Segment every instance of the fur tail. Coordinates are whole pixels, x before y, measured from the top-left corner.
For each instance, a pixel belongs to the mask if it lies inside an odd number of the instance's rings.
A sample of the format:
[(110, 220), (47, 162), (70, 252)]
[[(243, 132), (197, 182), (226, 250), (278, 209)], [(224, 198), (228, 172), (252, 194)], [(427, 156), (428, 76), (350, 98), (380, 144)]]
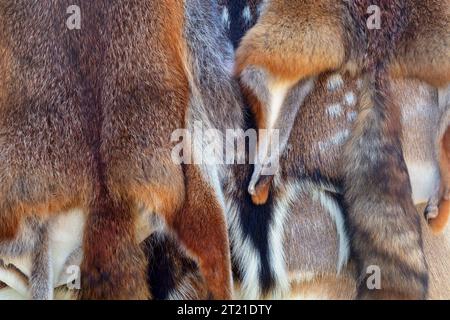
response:
[(412, 202), (410, 182), (401, 147), (401, 130), (399, 109), (389, 99), (389, 83), (380, 71), (377, 75), (367, 77), (365, 91), (362, 96), (359, 114), (352, 137), (347, 144), (345, 152), (345, 189), (346, 202), (349, 206), (348, 219), (352, 242), (352, 253), (359, 265), (359, 286), (358, 290), (360, 298), (377, 299), (397, 298), (402, 299), (422, 299), (426, 297), (428, 282), (427, 267), (423, 252), (419, 216)]
[(247, 191), (247, 187), (253, 170), (252, 166), (240, 165), (236, 165), (234, 187), (226, 186), (226, 190), (228, 202), (227, 204), (229, 231), (232, 250), (232, 256), (233, 268), (235, 275), (239, 281), (241, 296), (245, 299), (257, 299), (272, 295), (277, 286), (276, 273), (272, 265), (273, 255), (270, 235), (272, 226), (274, 223), (273, 208), (273, 193), (269, 194), (267, 202), (262, 205), (255, 205), (252, 200), (251, 196)]
[(151, 288), (152, 296), (154, 300), (203, 300), (208, 298), (208, 293), (206, 285), (199, 271), (197, 264), (186, 256), (177, 241), (168, 235), (156, 233), (147, 238), (142, 245), (146, 254), (149, 263), (148, 270), (148, 282)]
[[(408, 26), (408, 8), (406, 2), (399, 0), (378, 0), (373, 3), (369, 0), (357, 0), (349, 4), (352, 12), (356, 14), (356, 20), (366, 39), (366, 56), (364, 60), (365, 83), (360, 100), (359, 112), (352, 136), (347, 143), (344, 154), (345, 198), (348, 208), (348, 222), (351, 234), (352, 253), (359, 266), (359, 278), (358, 297), (365, 299), (425, 299), (428, 289), (428, 270), (423, 251), (420, 218), (413, 204), (410, 181), (402, 150), (401, 138), (402, 130), (399, 107), (390, 98), (392, 94), (387, 70), (397, 44)], [(382, 28), (367, 28), (367, 8), (375, 3), (381, 10)]]
[(81, 266), (81, 299), (106, 299), (110, 300), (135, 299), (149, 299), (149, 292), (146, 282), (146, 259), (135, 237), (135, 230), (136, 208), (132, 201), (123, 199), (119, 201), (111, 198), (106, 192), (101, 192), (99, 196), (94, 200), (86, 223), (83, 246), (84, 256)]

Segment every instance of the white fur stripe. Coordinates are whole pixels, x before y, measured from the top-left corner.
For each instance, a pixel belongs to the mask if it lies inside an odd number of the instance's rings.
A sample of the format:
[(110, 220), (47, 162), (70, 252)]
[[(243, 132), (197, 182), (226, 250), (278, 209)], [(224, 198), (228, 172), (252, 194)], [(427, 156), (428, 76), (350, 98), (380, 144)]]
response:
[(284, 226), (295, 200), (300, 191), (300, 185), (296, 183), (289, 183), (285, 185), (286, 191), (282, 197), (276, 201), (273, 211), (273, 220), (270, 228), (269, 241), (271, 270), (274, 276), (275, 282), (275, 286), (271, 294), (271, 298), (284, 298), (288, 293), (290, 285), (284, 254), (284, 236), (285, 238)]
[(275, 83), (270, 85), (269, 90), (271, 94), (271, 100), (269, 106), (268, 113), (269, 111), (268, 119), (267, 128), (272, 129), (277, 121), (283, 106), (284, 101), (289, 91), (293, 84), (291, 83), (279, 83), (275, 82)]
[(244, 20), (247, 24), (250, 24), (252, 21), (252, 16), (251, 11), (249, 6), (246, 6), (243, 11), (242, 14), (242, 16)]
[(228, 29), (230, 28), (230, 18), (228, 8), (224, 7), (222, 11), (222, 15), (221, 16), (222, 22), (225, 28)]
[(4, 283), (10, 288), (23, 297), (29, 298), (30, 296), (28, 285), (28, 284), (25, 280), (24, 275), (21, 275), (17, 273), (19, 272), (13, 270), (4, 268), (0, 268), (0, 280)]
[(230, 241), (233, 249), (232, 254), (233, 259), (237, 265), (241, 274), (242, 278), (240, 289), (240, 291), (235, 294), (241, 299), (258, 299), (261, 295), (261, 289), (259, 279), (259, 275), (261, 267), (260, 257), (256, 249), (248, 237), (244, 241), (244, 236), (241, 227), (241, 223), (239, 217), (238, 207), (233, 201), (227, 201), (227, 216), (230, 233)]
[(320, 190), (316, 190), (315, 195), (319, 200), (323, 208), (327, 210), (336, 225), (337, 232), (339, 239), (339, 253), (337, 267), (338, 275), (349, 259), (350, 252), (349, 247), (349, 241), (345, 226), (344, 218), (343, 213), (339, 204), (330, 196), (326, 194)]

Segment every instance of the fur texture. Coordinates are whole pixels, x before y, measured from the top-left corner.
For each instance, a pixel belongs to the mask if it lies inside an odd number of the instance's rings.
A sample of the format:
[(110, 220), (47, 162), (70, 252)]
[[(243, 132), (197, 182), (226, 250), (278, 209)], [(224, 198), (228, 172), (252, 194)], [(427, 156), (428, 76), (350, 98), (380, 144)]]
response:
[(222, 203), (200, 165), (176, 165), (171, 158), (171, 135), (176, 129), (187, 128), (192, 89), (184, 29), (185, 24), (184, 3), (179, 1), (130, 1), (125, 5), (119, 1), (81, 1), (82, 30), (66, 29), (64, 13), (70, 2), (45, 0), (30, 4), (26, 1), (5, 1), (0, 4), (1, 43), (0, 73), (8, 75), (0, 80), (0, 99), (1, 123), (0, 153), (3, 160), (0, 168), (2, 189), (0, 200), (1, 216), (0, 241), (13, 240), (26, 217), (45, 218), (72, 208), (79, 208), (88, 213), (83, 242), (82, 281), (81, 299), (141, 299), (150, 297), (146, 281), (146, 260), (135, 233), (135, 225), (141, 207), (160, 216), (199, 265), (212, 298), (231, 298), (231, 275), (227, 232)]
[[(345, 266), (349, 254), (347, 229), (343, 222), (345, 215), (342, 194), (342, 151), (357, 115), (358, 98), (362, 87), (361, 80), (337, 73), (321, 75), (317, 80), (315, 87), (296, 116), (290, 137), (281, 161), (281, 177), (274, 180), (271, 186), (273, 196), (265, 206), (255, 206), (245, 190), (252, 168), (238, 165), (234, 177), (227, 181), (225, 200), (229, 204), (230, 230), (234, 267), (237, 278), (237, 297), (250, 298), (272, 297), (353, 299), (356, 295), (353, 265)], [(411, 178), (415, 202), (427, 201), (435, 191), (433, 186), (438, 180), (438, 164), (433, 143), (436, 130), (443, 118), (436, 105), (435, 90), (416, 81), (396, 81), (393, 85), (393, 96), (402, 110), (403, 136), (403, 147), (410, 174), (416, 172), (422, 177), (429, 177), (430, 182)], [(445, 238), (434, 239), (425, 228), (425, 247), (431, 270), (430, 298), (441, 298), (447, 296), (448, 281), (441, 281), (445, 277), (447, 248)], [(176, 261), (168, 266), (175, 274), (170, 276), (171, 281), (161, 286), (180, 297), (186, 287), (192, 287), (191, 279), (197, 274), (188, 269), (184, 273), (170, 265), (181, 265)], [(242, 29), (241, 24), (232, 24), (235, 33), (243, 34), (250, 25)], [(431, 168), (423, 174), (416, 167)], [(230, 21), (223, 21), (227, 29)], [(177, 255), (171, 255), (171, 259), (177, 260)], [(242, 187), (235, 184), (242, 180)], [(237, 9), (227, 8), (230, 12)], [(233, 7), (235, 2), (227, 4)]]
[[(256, 25), (244, 38), (238, 51), (236, 71), (240, 75), (250, 68), (259, 68), (268, 73), (267, 96), (273, 95), (276, 87), (283, 86), (289, 90), (297, 81), (317, 75), (328, 70), (344, 69), (356, 74), (364, 74), (364, 89), (360, 97), (359, 114), (345, 152), (345, 200), (348, 206), (348, 223), (352, 231), (352, 252), (360, 262), (359, 271), (362, 276), (369, 265), (378, 265), (384, 272), (387, 286), (381, 290), (373, 291), (367, 290), (363, 276), (360, 277), (360, 298), (424, 298), (427, 290), (426, 264), (422, 254), (419, 224), (412, 201), (408, 175), (401, 150), (401, 132), (399, 110), (389, 99), (391, 89), (386, 80), (389, 73), (399, 76), (400, 72), (392, 71), (406, 59), (402, 48), (408, 47), (412, 51), (428, 42), (439, 47), (432, 58), (441, 61), (440, 66), (446, 66), (448, 49), (447, 42), (448, 4), (444, 1), (429, 1), (427, 15), (421, 16), (421, 4), (416, 1), (357, 1), (353, 2), (307, 1), (274, 1), (268, 2), (262, 16)], [(414, 73), (416, 77), (435, 85), (442, 85), (448, 82), (448, 69), (428, 68), (426, 73)], [(381, 8), (383, 27), (379, 30), (366, 28), (367, 8), (374, 3)], [(430, 36), (422, 32), (420, 45), (406, 36), (419, 25), (428, 25), (436, 32)], [(255, 94), (259, 102), (264, 104), (264, 100), (254, 89), (256, 84), (241, 78), (244, 86)], [(399, 258), (406, 247), (415, 251), (404, 261)], [(432, 57), (417, 49), (424, 54), (420, 61), (424, 62)], [(436, 34), (445, 39), (443, 44), (436, 42)], [(252, 111), (265, 113), (255, 105)], [(413, 74), (409, 72), (402, 72), (403, 76)], [(408, 239), (399, 243), (399, 237)], [(393, 230), (403, 230), (394, 235)], [(272, 102), (268, 108), (275, 107)], [(421, 70), (427, 69), (424, 64)]]
[(4, 258), (15, 258), (27, 255), (31, 255), (31, 270), (28, 285), (31, 298), (35, 300), (44, 300), (53, 299), (53, 274), (49, 240), (49, 229), (47, 225), (29, 217), (18, 234), (15, 239), (5, 242), (0, 243), (0, 255)]
[(234, 47), (238, 47), (240, 41), (247, 30), (254, 25), (262, 9), (263, 4), (261, 0), (217, 0), (219, 6), (222, 24), (223, 24), (228, 35)]
[[(217, 3), (201, 0), (187, 0), (185, 4), (185, 22), (184, 34), (187, 41), (190, 89), (191, 93), (187, 118), (187, 127), (192, 130), (197, 123), (202, 123), (203, 130), (216, 129), (220, 134), (220, 139), (224, 138), (227, 129), (237, 129), (242, 128), (244, 119), (242, 98), (240, 94), (238, 83), (232, 78), (233, 52), (232, 46), (228, 40), (223, 26), (218, 15), (219, 9)], [(186, 258), (186, 252), (178, 249), (169, 239), (156, 237), (151, 241), (156, 249), (153, 254), (164, 256), (163, 260), (156, 259), (150, 262), (151, 275), (162, 269), (167, 276), (151, 288), (158, 298), (180, 299), (185, 298), (204, 298), (209, 296), (202, 286), (203, 283), (197, 272), (186, 270), (187, 265), (192, 265)], [(208, 182), (221, 210), (226, 210), (226, 200), (224, 194), (224, 183), (230, 179), (232, 166), (222, 165), (223, 159), (217, 158), (215, 154), (202, 154), (210, 160), (216, 160), (219, 165), (204, 164), (199, 166), (198, 175), (204, 178)], [(201, 152), (205, 149), (204, 141), (194, 141), (193, 155), (196, 160), (202, 156)], [(212, 197), (194, 199), (200, 204), (205, 205), (211, 203)], [(217, 228), (217, 222), (210, 224), (203, 224), (202, 228)], [(228, 242), (221, 242), (220, 247), (229, 252)], [(195, 230), (196, 235), (192, 241), (198, 241), (198, 236), (203, 230)], [(209, 254), (213, 254), (213, 248), (208, 248)], [(214, 240), (210, 234), (208, 242)], [(224, 151), (231, 146), (224, 145)], [(161, 277), (159, 272), (155, 277)]]

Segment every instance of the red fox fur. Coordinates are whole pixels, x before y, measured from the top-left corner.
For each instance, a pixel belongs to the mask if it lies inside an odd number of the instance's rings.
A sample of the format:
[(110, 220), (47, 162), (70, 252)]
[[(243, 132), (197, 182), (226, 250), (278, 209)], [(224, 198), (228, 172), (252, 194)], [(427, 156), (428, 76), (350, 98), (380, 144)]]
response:
[(75, 208), (81, 208), (87, 215), (83, 248), (84, 254), (81, 270), (81, 299), (145, 299), (150, 296), (146, 280), (146, 261), (135, 235), (136, 220), (140, 206), (162, 218), (192, 256), (198, 261), (210, 297), (220, 299), (231, 298), (231, 277), (228, 240), (224, 214), (214, 190), (196, 165), (178, 165), (170, 158), (173, 144), (170, 140), (173, 130), (185, 128), (190, 95), (187, 65), (187, 51), (184, 30), (184, 0), (149, 1), (83, 0), (78, 2), (82, 13), (81, 30), (69, 30), (66, 26), (66, 10), (72, 3), (67, 0), (57, 1), (45, 0), (33, 2), (22, 0), (0, 2), (0, 156), (2, 160), (0, 166), (0, 241), (13, 239), (25, 219), (30, 216), (42, 219)]

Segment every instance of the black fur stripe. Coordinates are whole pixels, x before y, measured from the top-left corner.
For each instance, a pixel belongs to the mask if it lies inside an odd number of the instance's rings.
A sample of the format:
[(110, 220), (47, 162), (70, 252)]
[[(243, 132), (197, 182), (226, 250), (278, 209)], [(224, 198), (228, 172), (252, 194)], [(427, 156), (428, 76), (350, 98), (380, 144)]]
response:
[(241, 184), (237, 186), (240, 194), (238, 198), (238, 207), (240, 226), (243, 234), (244, 240), (248, 238), (251, 242), (257, 251), (261, 262), (259, 276), (259, 280), (263, 295), (266, 294), (274, 287), (275, 283), (274, 277), (270, 263), (270, 252), (269, 235), (270, 227), (273, 221), (273, 205), (274, 201), (272, 191), (270, 194), (267, 202), (263, 205), (255, 205), (252, 201), (250, 194), (246, 191), (253, 171), (253, 166), (249, 166), (248, 173), (246, 179), (242, 179)]
[(144, 241), (142, 245), (148, 260), (147, 278), (151, 291), (153, 299), (158, 300), (164, 300), (168, 299), (170, 293), (178, 289), (180, 283), (186, 275), (196, 272), (198, 268), (194, 261), (186, 257), (180, 248), (178, 243), (168, 235), (164, 234), (154, 233)]

